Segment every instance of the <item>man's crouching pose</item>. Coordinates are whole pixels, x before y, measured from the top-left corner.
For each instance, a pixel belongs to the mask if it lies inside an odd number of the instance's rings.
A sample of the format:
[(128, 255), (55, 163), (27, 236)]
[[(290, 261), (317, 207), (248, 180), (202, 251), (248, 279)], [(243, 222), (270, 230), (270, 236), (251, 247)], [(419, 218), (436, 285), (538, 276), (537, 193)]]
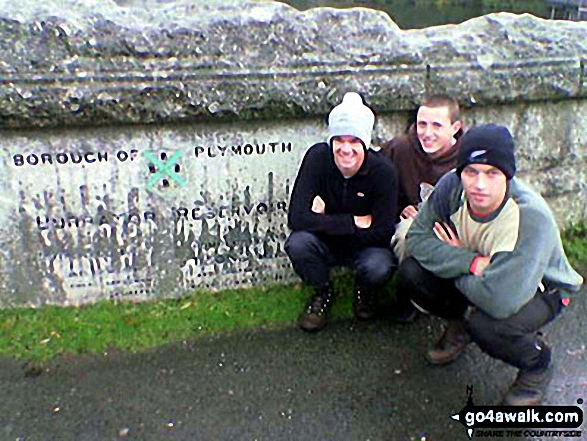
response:
[(324, 327), (333, 301), (330, 282), (330, 270), (332, 266), (339, 265), (351, 266), (356, 270), (355, 298), (353, 304), (355, 317), (362, 320), (371, 318), (374, 314), (374, 291), (389, 280), (396, 266), (389, 244), (394, 232), (397, 202), (397, 180), (394, 168), (390, 161), (379, 153), (370, 149), (371, 139), (375, 118), (373, 113), (356, 93), (347, 93), (341, 104), (335, 107), (329, 115), (328, 142), (315, 144), (307, 151), (298, 173), (291, 196), (289, 212), (289, 225), (293, 232), (285, 242), (285, 249), (297, 274), (307, 283), (313, 286), (314, 292), (299, 318), (299, 326), (306, 331), (318, 331)]
[(458, 357), (471, 339), (487, 354), (519, 368), (518, 375), (504, 399), (504, 405), (537, 405), (542, 401), (552, 376), (552, 352), (538, 331), (557, 316), (569, 302), (569, 294), (579, 290), (583, 279), (571, 267), (565, 255), (556, 223), (550, 210), (542, 197), (515, 178), (514, 140), (507, 128), (495, 125), (484, 125), (471, 128), (464, 136), (459, 151), (456, 172), (450, 172), (440, 180), (431, 196), (419, 212), (407, 236), (406, 246), (409, 257), (399, 268), (401, 293), (408, 293), (413, 303), (422, 309), (448, 320), (448, 324), (441, 338), (428, 353), (428, 360), (435, 364), (446, 364)]

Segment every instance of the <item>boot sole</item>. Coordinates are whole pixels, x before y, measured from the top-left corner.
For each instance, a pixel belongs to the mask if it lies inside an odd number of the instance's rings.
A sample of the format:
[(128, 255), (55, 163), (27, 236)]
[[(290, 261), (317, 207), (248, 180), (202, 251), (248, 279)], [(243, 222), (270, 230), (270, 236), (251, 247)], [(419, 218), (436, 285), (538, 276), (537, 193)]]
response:
[(317, 332), (325, 328), (327, 324), (327, 320), (326, 318), (321, 322), (315, 323), (309, 322), (311, 323), (304, 322), (303, 317), (298, 318), (298, 327), (304, 331), (307, 332), (311, 333), (313, 332)]
[(459, 352), (454, 354), (453, 356), (442, 359), (433, 358), (428, 352), (426, 355), (427, 361), (431, 364), (437, 366), (441, 366), (449, 364), (453, 362), (462, 355), (466, 348), (466, 346)]

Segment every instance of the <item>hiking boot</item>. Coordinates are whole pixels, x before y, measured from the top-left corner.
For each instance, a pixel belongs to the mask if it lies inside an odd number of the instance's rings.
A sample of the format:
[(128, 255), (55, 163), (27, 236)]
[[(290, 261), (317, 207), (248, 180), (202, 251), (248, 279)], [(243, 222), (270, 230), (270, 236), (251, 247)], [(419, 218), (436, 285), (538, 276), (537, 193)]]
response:
[(375, 317), (374, 292), (366, 289), (366, 288), (356, 284), (353, 305), (353, 312), (354, 316), (357, 320), (364, 321), (373, 319)]
[(440, 338), (427, 353), (427, 358), (430, 363), (437, 365), (445, 365), (455, 360), (463, 352), (470, 341), (470, 337), (467, 331), (464, 320), (450, 320), (443, 334)]
[(503, 405), (512, 406), (535, 406), (540, 404), (545, 397), (547, 388), (552, 379), (553, 373), (553, 364), (551, 360), (547, 367), (540, 369), (528, 370), (520, 369), (516, 378), (503, 400)]
[(298, 324), (304, 331), (311, 332), (316, 332), (322, 329), (326, 326), (328, 314), (332, 305), (332, 294), (330, 289), (330, 285), (326, 285), (326, 286), (315, 288), (315, 292), (309, 300), (305, 308), (300, 315), (298, 319)]

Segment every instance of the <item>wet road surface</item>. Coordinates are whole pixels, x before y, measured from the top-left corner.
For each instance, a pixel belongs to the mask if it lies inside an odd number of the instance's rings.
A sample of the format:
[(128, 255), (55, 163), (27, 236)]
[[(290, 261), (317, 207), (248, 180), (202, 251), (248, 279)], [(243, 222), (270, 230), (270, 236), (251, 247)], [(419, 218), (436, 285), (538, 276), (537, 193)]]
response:
[[(487, 357), (474, 345), (470, 345), (464, 355), (448, 367), (436, 367), (426, 364), (423, 353), (440, 332), (441, 321), (426, 316), (412, 325), (397, 325), (385, 320), (366, 324), (343, 321), (332, 323), (320, 333), (312, 335), (293, 328), (271, 331), (246, 332), (236, 335), (201, 339), (140, 354), (115, 352), (82, 357), (63, 357), (54, 361), (37, 376), (25, 375), (26, 369), (17, 361), (0, 358), (0, 440), (159, 440), (267, 440), (271, 441), (362, 440), (468, 440), (463, 425), (448, 418), (466, 404), (468, 385), (472, 385), (474, 402), (478, 405), (497, 404), (515, 376), (515, 369)], [(576, 405), (579, 398), (587, 399), (587, 332), (584, 327), (587, 314), (587, 294), (585, 286), (568, 311), (546, 329), (546, 340), (553, 344), (556, 360), (555, 377), (549, 389), (548, 404)], [(582, 439), (587, 439), (587, 426), (584, 422)]]

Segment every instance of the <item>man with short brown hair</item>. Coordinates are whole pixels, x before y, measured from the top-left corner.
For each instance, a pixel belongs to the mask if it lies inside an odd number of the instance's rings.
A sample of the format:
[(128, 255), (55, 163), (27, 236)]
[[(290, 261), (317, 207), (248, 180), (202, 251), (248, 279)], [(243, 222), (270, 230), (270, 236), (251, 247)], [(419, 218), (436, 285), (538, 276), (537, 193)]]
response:
[(458, 148), (458, 140), (462, 133), (462, 124), (459, 118), (459, 106), (456, 100), (444, 95), (432, 95), (424, 100), (417, 112), (416, 121), (410, 128), (406, 134), (395, 137), (382, 149), (383, 153), (390, 158), (396, 167), (398, 175), (398, 211), (402, 218), (414, 218), (417, 212), (418, 204), (422, 202), (420, 196), (421, 184), (425, 183), (434, 186), (440, 177), (455, 167)]
[[(456, 166), (456, 160), (459, 144), (459, 139), (462, 134), (462, 124), (459, 118), (459, 106), (457, 101), (445, 95), (436, 94), (426, 97), (417, 112), (416, 120), (407, 133), (393, 138), (381, 151), (389, 157), (396, 167), (398, 178), (398, 211), (400, 215), (393, 241), (394, 252), (401, 262), (405, 257), (405, 236), (418, 211), (418, 207), (425, 200), (441, 177)], [(408, 296), (398, 292), (391, 313), (391, 318), (400, 323), (407, 323), (416, 319), (418, 312), (407, 300)]]

